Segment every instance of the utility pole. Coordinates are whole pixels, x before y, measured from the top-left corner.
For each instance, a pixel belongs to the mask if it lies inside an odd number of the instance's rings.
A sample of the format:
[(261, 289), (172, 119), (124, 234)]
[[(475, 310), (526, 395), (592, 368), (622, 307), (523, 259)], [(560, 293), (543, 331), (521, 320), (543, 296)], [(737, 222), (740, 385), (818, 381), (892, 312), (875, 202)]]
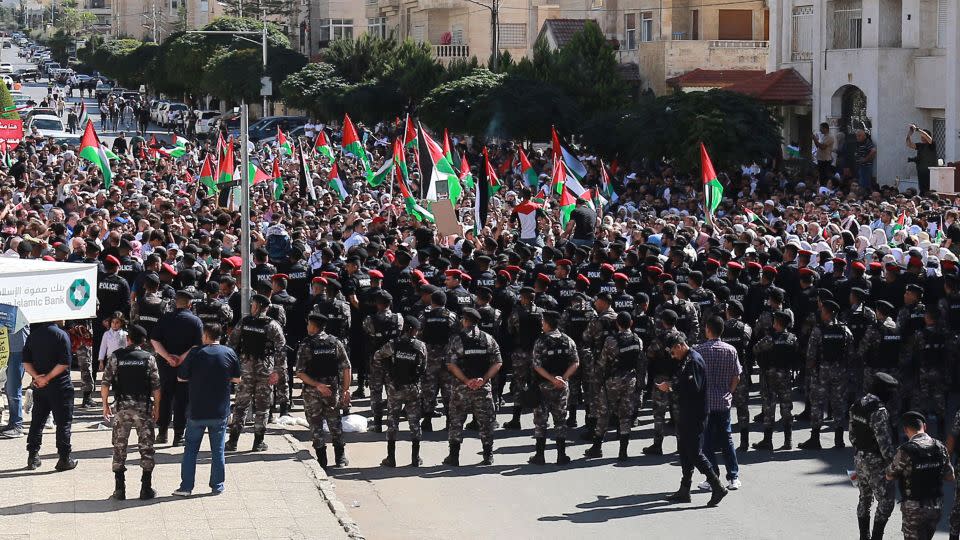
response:
[(491, 65), (492, 71), (496, 72), (499, 67), (499, 14), (500, 0), (490, 0), (491, 4), (486, 4), (476, 0), (462, 0), (464, 1), (484, 8), (490, 10), (491, 14), (491, 38), (492, 60)]
[[(264, 7), (262, 10), (262, 58), (263, 76), (268, 77), (266, 70), (267, 68), (267, 33), (266, 10)], [(265, 93), (263, 96), (262, 114), (261, 118), (268, 116), (268, 97)]]

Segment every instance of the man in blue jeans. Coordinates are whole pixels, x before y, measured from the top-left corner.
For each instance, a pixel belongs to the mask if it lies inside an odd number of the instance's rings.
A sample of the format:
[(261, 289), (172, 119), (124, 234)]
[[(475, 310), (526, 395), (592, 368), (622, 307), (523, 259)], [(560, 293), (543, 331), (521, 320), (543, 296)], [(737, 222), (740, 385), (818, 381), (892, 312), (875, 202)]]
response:
[(225, 468), (224, 446), (227, 421), (230, 411), (230, 383), (239, 383), (241, 374), (239, 359), (233, 350), (219, 343), (222, 332), (221, 326), (212, 322), (203, 326), (202, 345), (191, 350), (179, 368), (177, 376), (179, 381), (187, 383), (189, 396), (185, 437), (185, 448), (181, 465), (181, 485), (172, 495), (190, 496), (195, 485), (196, 463), (203, 434), (207, 431), (211, 454), (211, 472), (209, 484), (213, 494), (219, 494), (224, 490)]
[(6, 371), (6, 380), (4, 390), (7, 397), (9, 412), (8, 424), (0, 429), (0, 436), (7, 438), (21, 438), (24, 434), (22, 428), (22, 380), (25, 373), (23, 363), (23, 349), (29, 334), (29, 325), (25, 325), (19, 332), (9, 334), (10, 354)]
[[(723, 454), (725, 466), (727, 471), (728, 489), (735, 490), (741, 488), (736, 451), (731, 433), (730, 413), (733, 393), (740, 380), (742, 368), (735, 348), (719, 339), (723, 332), (725, 322), (719, 317), (713, 317), (707, 320), (705, 327), (705, 341), (694, 348), (703, 357), (706, 370), (707, 402), (709, 413), (703, 443), (703, 451), (714, 471), (719, 477), (719, 469), (716, 453), (719, 449)], [(701, 489), (710, 489), (709, 483), (705, 482), (697, 486)]]

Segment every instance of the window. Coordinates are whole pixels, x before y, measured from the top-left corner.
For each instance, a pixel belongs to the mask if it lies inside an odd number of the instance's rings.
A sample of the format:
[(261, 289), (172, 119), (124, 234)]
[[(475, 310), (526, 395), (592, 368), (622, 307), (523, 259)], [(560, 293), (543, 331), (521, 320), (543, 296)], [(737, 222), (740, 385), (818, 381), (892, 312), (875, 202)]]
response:
[(699, 40), (699, 10), (695, 9), (691, 11), (691, 30), (690, 34), (692, 40)]
[(414, 42), (420, 43), (425, 41), (425, 25), (414, 25), (411, 33), (411, 37)]
[(456, 45), (465, 45), (464, 36), (464, 30), (462, 26), (454, 26), (451, 31), (451, 44)]
[(199, 4), (201, 13), (202, 12), (208, 12), (209, 8), (209, 1), (207, 0), (201, 0)]
[(525, 23), (499, 23), (499, 43), (501, 47), (508, 48), (523, 48), (527, 47), (527, 34), (526, 30), (527, 26)]
[(718, 40), (753, 40), (753, 10), (731, 10), (719, 9), (719, 17)]
[(948, 30), (948, 12), (949, 0), (938, 0), (937, 23), (937, 48), (947, 48)]
[(627, 13), (624, 18), (624, 45), (625, 49), (630, 50), (637, 48), (637, 30), (636, 13)]
[(861, 48), (862, 44), (862, 8), (860, 0), (836, 0), (835, 4), (833, 26), (833, 49), (854, 49)]
[(813, 41), (813, 5), (793, 7), (792, 18), (791, 61), (808, 61), (812, 60)]
[(178, 8), (178, 1), (176, 0), (171, 0), (170, 6), (171, 10), (172, 11), (176, 11)]
[(386, 38), (386, 17), (367, 18), (367, 33), (381, 38)]
[(641, 35), (640, 40), (644, 42), (652, 42), (654, 37), (653, 26), (653, 12), (641, 12)]
[(353, 40), (353, 19), (322, 19), (320, 22), (320, 41), (333, 41), (342, 39)]
[(605, 6), (605, 1), (603, 0), (591, 0), (591, 9), (601, 9)]

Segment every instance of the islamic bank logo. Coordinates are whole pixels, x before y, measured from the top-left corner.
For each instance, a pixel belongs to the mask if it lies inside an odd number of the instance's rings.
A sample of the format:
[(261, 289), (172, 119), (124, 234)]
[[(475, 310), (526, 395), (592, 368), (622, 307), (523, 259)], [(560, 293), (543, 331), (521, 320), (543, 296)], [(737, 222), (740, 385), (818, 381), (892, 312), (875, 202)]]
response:
[(67, 292), (67, 299), (70, 306), (75, 309), (78, 309), (84, 306), (90, 298), (91, 294), (91, 289), (89, 284), (84, 278), (78, 278), (72, 283)]

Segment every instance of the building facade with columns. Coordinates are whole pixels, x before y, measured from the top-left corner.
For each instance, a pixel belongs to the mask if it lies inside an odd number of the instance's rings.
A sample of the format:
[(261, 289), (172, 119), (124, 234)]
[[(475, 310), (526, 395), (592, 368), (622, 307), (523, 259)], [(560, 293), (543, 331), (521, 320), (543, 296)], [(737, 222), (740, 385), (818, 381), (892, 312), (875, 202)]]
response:
[(960, 160), (960, 51), (958, 43), (960, 24), (960, 3), (956, 0), (769, 0), (771, 15), (768, 72), (792, 67), (811, 83), (812, 97), (809, 105), (784, 108), (785, 138), (788, 142), (808, 137), (820, 122), (827, 122), (838, 138), (862, 125), (868, 127), (878, 148), (875, 175), (882, 185), (917, 176), (915, 166), (906, 160), (915, 154), (904, 143), (910, 123), (931, 131), (940, 157), (946, 162)]

